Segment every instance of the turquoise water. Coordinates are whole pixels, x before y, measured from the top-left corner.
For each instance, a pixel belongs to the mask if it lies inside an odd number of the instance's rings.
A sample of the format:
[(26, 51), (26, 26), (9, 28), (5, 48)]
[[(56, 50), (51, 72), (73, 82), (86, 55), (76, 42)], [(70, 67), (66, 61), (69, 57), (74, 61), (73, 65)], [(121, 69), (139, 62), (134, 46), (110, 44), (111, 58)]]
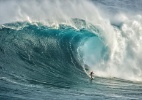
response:
[[(0, 99), (3, 100), (72, 100), (106, 100), (104, 99), (113, 100), (142, 100), (142, 69), (141, 64), (142, 57), (140, 56), (142, 52), (141, 44), (142, 42), (142, 25), (141, 6), (142, 2), (139, 0), (135, 1), (129, 0), (120, 1), (120, 0), (113, 1), (113, 0), (108, 1), (106, 0), (101, 1), (97, 0), (87, 1), (62, 1), (44, 0), (40, 2), (38, 1), (13, 1), (0, 1), (0, 20), (1, 18), (0, 27)], [(94, 79), (90, 81), (89, 74), (92, 70), (94, 73)]]

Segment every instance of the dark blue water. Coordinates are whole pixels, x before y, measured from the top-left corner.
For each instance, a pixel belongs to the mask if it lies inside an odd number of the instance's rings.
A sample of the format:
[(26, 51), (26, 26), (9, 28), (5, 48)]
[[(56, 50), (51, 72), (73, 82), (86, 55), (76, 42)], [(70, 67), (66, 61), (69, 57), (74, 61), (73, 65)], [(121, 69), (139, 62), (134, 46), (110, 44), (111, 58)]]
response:
[[(106, 100), (104, 99), (113, 100), (142, 100), (142, 71), (141, 62), (142, 58), (140, 55), (142, 51), (141, 45), (142, 41), (141, 34), (142, 31), (141, 0), (132, 1), (126, 0), (122, 1), (118, 0), (115, 1), (111, 0), (109, 1), (105, 0), (101, 1), (97, 0), (87, 1), (58, 1), (41, 1), (43, 2), (35, 1), (18, 1), (0, 1), (1, 5), (0, 10), (1, 15), (0, 16), (1, 21), (0, 24), (0, 100)], [(89, 72), (94, 71), (93, 80), (90, 80)], [(57, 6), (56, 9), (52, 5)], [(13, 9), (17, 7), (17, 10)], [(33, 9), (31, 13), (30, 9)], [(94, 11), (97, 9), (98, 12)], [(10, 5), (6, 7), (5, 5)]]

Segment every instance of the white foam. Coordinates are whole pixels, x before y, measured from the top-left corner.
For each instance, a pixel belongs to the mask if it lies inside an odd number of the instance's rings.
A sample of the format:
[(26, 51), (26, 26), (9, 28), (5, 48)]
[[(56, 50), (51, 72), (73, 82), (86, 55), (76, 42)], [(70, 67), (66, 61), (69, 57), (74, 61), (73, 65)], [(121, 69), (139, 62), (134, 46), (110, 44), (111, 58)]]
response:
[[(141, 14), (135, 15), (134, 16), (134, 17), (129, 14), (129, 15), (119, 12), (119, 13), (115, 15), (111, 15), (111, 17), (106, 17), (106, 15), (105, 11), (102, 17), (100, 14), (100, 10), (94, 6), (91, 1), (86, 0), (82, 0), (80, 3), (78, 0), (71, 0), (73, 1), (67, 0), (68, 1), (62, 0), (54, 0), (56, 1), (51, 0), (33, 1), (34, 0), (26, 2), (27, 1), (0, 1), (0, 9), (1, 7), (0, 14), (1, 24), (18, 21), (27, 21), (29, 22), (38, 21), (48, 25), (55, 26), (53, 27), (57, 28), (59, 23), (65, 23), (74, 27), (76, 26), (69, 20), (72, 18), (76, 18), (83, 19), (92, 24), (98, 27), (103, 31), (97, 35), (103, 37), (105, 45), (109, 48), (109, 55), (110, 59), (107, 61), (100, 60), (97, 64), (91, 65), (90, 69), (94, 71), (97, 76), (108, 77), (116, 77), (136, 81), (134, 80), (142, 81), (142, 69), (141, 64), (142, 58), (141, 53), (142, 55), (142, 46), (141, 48), (142, 40), (142, 18)], [(112, 24), (111, 26), (112, 23), (119, 26), (121, 28), (115, 28)], [(87, 56), (86, 54), (84, 58), (86, 59), (84, 61), (86, 64), (87, 60)]]

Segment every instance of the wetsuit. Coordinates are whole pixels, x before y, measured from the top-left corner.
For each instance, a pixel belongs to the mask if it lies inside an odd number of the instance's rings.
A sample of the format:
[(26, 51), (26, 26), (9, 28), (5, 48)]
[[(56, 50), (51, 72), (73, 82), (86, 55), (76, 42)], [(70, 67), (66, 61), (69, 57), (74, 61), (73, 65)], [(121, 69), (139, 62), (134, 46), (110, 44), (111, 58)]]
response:
[(91, 79), (93, 79), (93, 72), (90, 73)]

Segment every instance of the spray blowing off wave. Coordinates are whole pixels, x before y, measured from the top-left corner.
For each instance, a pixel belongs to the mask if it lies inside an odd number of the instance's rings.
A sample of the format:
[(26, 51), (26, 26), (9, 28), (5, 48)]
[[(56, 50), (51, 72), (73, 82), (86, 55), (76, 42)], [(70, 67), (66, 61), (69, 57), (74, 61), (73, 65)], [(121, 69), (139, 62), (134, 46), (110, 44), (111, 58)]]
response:
[[(5, 3), (1, 2), (0, 4), (7, 5), (13, 9), (6, 9), (7, 13), (8, 12), (14, 12), (13, 14), (9, 13), (7, 15), (3, 12), (1, 12), (2, 19), (1, 24), (7, 23), (14, 22), (14, 23), (5, 25), (1, 27), (1, 44), (0, 51), (3, 56), (1, 60), (2, 66), (8, 66), (4, 63), (5, 59), (13, 59), (11, 60), (6, 60), (10, 64), (16, 67), (10, 67), (7, 69), (19, 68), (22, 64), (23, 72), (18, 71), (13, 73), (19, 73), (20, 77), (25, 77), (25, 81), (28, 76), (32, 77), (28, 80), (36, 80), (40, 79), (40, 82), (44, 82), (51, 79), (56, 76), (53, 71), (56, 70), (55, 72), (67, 82), (70, 82), (67, 76), (75, 80), (82, 79), (82, 74), (85, 78), (84, 70), (88, 74), (89, 71), (93, 70), (96, 76), (103, 77), (115, 77), (127, 80), (138, 81), (142, 81), (142, 77), (141, 56), (142, 49), (140, 45), (142, 44), (142, 16), (140, 15), (132, 17), (131, 14), (127, 15), (121, 13), (121, 10), (118, 6), (117, 8), (120, 13), (115, 14), (115, 18), (109, 17), (113, 15), (109, 13), (108, 14), (96, 8), (94, 4), (88, 0), (84, 0), (81, 2), (74, 0), (71, 2), (67, 0), (66, 2), (62, 1), (63, 0), (57, 1), (43, 0), (38, 7), (39, 1), (29, 1), (28, 3), (24, 1), (9, 3), (10, 1)], [(52, 81), (59, 83), (62, 81), (58, 78)], [(25, 22), (20, 22), (26, 20), (30, 23)], [(3, 10), (6, 7), (1, 6)], [(16, 12), (13, 6), (17, 8)], [(21, 23), (15, 23), (17, 20)], [(35, 70), (36, 74), (31, 72)], [(36, 5), (31, 7), (31, 4)], [(46, 80), (47, 75), (49, 79)], [(32, 8), (32, 11), (28, 10)], [(13, 60), (16, 62), (13, 64)], [(37, 77), (37, 72), (39, 76)], [(27, 67), (27, 63), (29, 67)], [(49, 68), (46, 66), (50, 66)], [(26, 73), (27, 77), (24, 73)], [(19, 60), (19, 62), (16, 61)]]
[(111, 47), (109, 44), (108, 46), (110, 51), (109, 56), (109, 61), (105, 62), (100, 62), (102, 63), (93, 67), (94, 71), (96, 70), (96, 74), (100, 75), (98, 76), (109, 77), (115, 77), (127, 80), (136, 81), (142, 81), (142, 72), (141, 61), (142, 59), (140, 55), (141, 55), (142, 49), (140, 46), (140, 45), (142, 42), (141, 35), (142, 37), (142, 19), (141, 15), (140, 15), (133, 17), (129, 17), (125, 16), (125, 20), (120, 24), (116, 25), (112, 25), (113, 29), (114, 27), (115, 34), (114, 38), (110, 39), (111, 40), (113, 41)]

